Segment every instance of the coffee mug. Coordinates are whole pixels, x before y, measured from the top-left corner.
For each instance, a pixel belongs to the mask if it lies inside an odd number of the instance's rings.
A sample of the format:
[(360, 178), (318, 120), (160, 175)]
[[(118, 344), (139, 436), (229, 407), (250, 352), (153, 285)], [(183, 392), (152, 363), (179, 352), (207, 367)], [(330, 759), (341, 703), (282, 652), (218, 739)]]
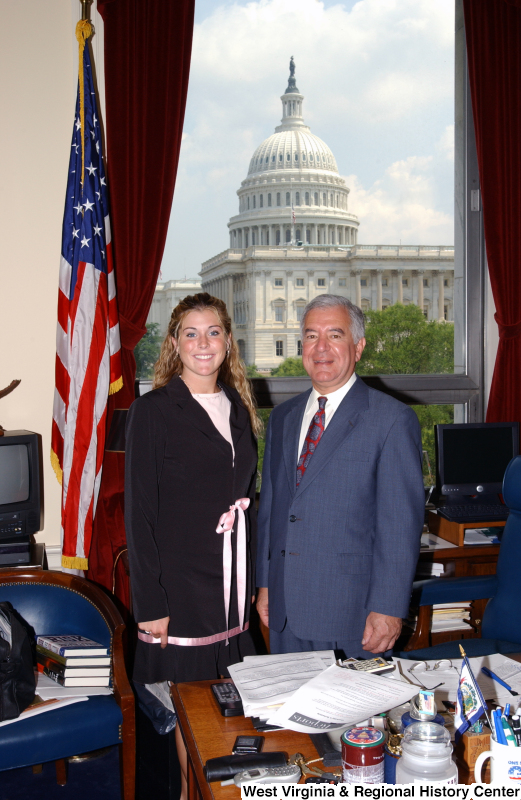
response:
[(517, 785), (521, 785), (521, 749), (498, 743), (491, 736), (490, 745), (491, 750), (480, 753), (476, 761), (474, 771), (475, 783), (481, 783), (481, 772), (484, 761), (490, 757), (490, 762), (491, 782), (506, 784), (511, 781), (517, 782)]

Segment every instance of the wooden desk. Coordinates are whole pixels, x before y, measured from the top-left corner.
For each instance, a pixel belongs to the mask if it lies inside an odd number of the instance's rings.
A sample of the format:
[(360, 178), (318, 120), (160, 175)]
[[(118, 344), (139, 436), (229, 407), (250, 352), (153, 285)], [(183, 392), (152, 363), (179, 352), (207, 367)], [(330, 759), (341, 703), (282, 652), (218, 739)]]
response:
[[(199, 798), (205, 800), (237, 800), (240, 796), (238, 788), (234, 786), (222, 787), (219, 781), (207, 783), (203, 773), (203, 766), (208, 759), (231, 754), (235, 738), (239, 735), (256, 735), (251, 719), (240, 716), (227, 718), (222, 716), (212, 694), (210, 685), (216, 681), (202, 681), (173, 685), (171, 690), (173, 702), (177, 712), (178, 722), (187, 749), (188, 759), (188, 800)], [(299, 752), (303, 754), (306, 760), (318, 758), (318, 754), (309, 736), (305, 734), (288, 731), (272, 731), (266, 733), (263, 752), (276, 751), (285, 751), (289, 756)]]

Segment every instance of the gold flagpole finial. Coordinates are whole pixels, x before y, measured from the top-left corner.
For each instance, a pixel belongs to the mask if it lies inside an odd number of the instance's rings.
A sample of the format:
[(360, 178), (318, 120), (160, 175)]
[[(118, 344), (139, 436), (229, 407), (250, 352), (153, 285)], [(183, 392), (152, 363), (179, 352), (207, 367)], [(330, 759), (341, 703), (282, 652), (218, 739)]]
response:
[(90, 7), (92, 4), (93, 0), (80, 0), (80, 1), (82, 8), (82, 20), (86, 20), (90, 21)]

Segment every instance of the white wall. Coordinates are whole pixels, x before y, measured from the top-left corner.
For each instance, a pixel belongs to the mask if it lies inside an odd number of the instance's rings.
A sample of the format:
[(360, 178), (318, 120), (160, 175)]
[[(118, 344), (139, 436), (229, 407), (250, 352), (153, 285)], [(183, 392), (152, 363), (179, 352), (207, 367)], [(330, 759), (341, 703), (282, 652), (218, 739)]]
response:
[(57, 294), (63, 207), (74, 112), (75, 90), (71, 10), (71, 0), (47, 0), (43, 3), (26, 0), (0, 0), (0, 62), (2, 125), (0, 135), (0, 172), (2, 179), (0, 204), (0, 389), (17, 377), (23, 382), (12, 394), (0, 401), (0, 423), (7, 429), (25, 428), (42, 434), (44, 457), (45, 526), (36, 539), (52, 546), (60, 542), (60, 488), (52, 470), (49, 457), (53, 399)]

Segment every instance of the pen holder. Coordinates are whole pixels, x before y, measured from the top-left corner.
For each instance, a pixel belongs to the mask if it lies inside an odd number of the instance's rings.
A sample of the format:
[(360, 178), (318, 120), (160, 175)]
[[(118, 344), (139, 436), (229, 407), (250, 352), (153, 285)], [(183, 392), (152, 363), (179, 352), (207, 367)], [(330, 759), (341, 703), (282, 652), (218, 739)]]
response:
[(500, 744), (491, 737), (490, 744), (490, 750), (481, 753), (477, 758), (474, 770), (474, 778), (476, 783), (481, 783), (481, 771), (483, 763), (490, 757), (490, 763), (491, 783), (497, 783), (506, 784), (514, 781), (518, 787), (521, 779), (521, 748), (508, 747), (508, 745)]

